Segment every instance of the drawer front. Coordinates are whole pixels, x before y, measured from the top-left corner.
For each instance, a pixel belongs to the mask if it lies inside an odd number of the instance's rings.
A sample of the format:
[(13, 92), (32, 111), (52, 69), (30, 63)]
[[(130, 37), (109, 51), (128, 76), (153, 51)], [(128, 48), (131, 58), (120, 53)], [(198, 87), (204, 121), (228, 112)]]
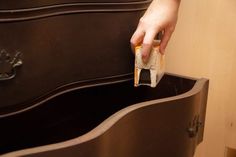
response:
[[(130, 49), (130, 39), (138, 23), (139, 19), (147, 8), (149, 3), (139, 5), (130, 3), (123, 9), (124, 4), (111, 4), (105, 5), (79, 4), (55, 6), (51, 8), (44, 8), (25, 10), (10, 13), (10, 11), (0, 10), (0, 67), (5, 67), (0, 69), (1, 78), (0, 83), (0, 114), (26, 107), (36, 103), (40, 100), (58, 92), (62, 88), (73, 83), (96, 79), (121, 75), (125, 75), (133, 72), (133, 55)], [(16, 57), (22, 64), (18, 66), (12, 66), (12, 62)]]
[(127, 5), (132, 5), (136, 3), (144, 4), (147, 3), (151, 2), (153, 0), (46, 0), (48, 1), (42, 0), (33, 0), (35, 1), (29, 0), (21, 0), (20, 2), (12, 1), (0, 0), (0, 9), (4, 10), (17, 9), (29, 8), (42, 7), (52, 5), (70, 4), (73, 3), (90, 3), (91, 5), (98, 4), (105, 5), (108, 3), (114, 3), (119, 4), (123, 3)]

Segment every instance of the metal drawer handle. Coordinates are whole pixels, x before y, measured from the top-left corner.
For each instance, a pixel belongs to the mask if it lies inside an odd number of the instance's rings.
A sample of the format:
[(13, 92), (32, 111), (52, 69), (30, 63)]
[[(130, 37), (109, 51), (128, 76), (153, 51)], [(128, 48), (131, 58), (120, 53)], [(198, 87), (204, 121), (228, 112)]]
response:
[(11, 57), (11, 55), (4, 49), (3, 48), (0, 52), (0, 81), (9, 80), (15, 77), (16, 75), (16, 67), (21, 66), (23, 63), (21, 59), (22, 53), (18, 51), (17, 51), (13, 57)]
[(190, 125), (187, 130), (188, 133), (190, 138), (192, 138), (196, 137), (201, 126), (202, 128), (203, 124), (200, 120), (199, 115), (197, 116), (195, 116), (194, 119), (190, 124)]

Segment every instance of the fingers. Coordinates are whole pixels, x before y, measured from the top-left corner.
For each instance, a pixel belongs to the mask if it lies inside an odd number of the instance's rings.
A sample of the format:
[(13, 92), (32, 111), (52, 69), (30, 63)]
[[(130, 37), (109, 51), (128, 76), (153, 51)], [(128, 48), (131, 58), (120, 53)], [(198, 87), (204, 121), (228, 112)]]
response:
[(148, 61), (152, 47), (154, 39), (156, 35), (159, 30), (151, 31), (144, 32), (141, 27), (138, 27), (134, 34), (133, 35), (130, 41), (131, 42), (131, 46), (134, 53), (134, 50), (135, 46), (140, 45), (142, 45), (142, 58), (144, 63), (146, 63)]
[(160, 30), (160, 28), (151, 29), (149, 30), (145, 30), (142, 25), (140, 22), (136, 30), (131, 38), (130, 43), (131, 41), (131, 47), (134, 53), (134, 50), (135, 46), (140, 45), (142, 45), (142, 59), (144, 63), (147, 63), (150, 55), (151, 50), (153, 45), (153, 40), (154, 42), (155, 37)]
[(160, 46), (160, 53), (164, 54), (166, 47), (169, 41), (174, 30), (174, 28), (169, 28), (165, 30), (164, 33), (164, 34), (161, 41)]
[(155, 37), (157, 33), (156, 31), (159, 31), (157, 30), (153, 31), (150, 31), (146, 32), (143, 40), (142, 49), (142, 59), (144, 63), (147, 63), (149, 58), (153, 43)]

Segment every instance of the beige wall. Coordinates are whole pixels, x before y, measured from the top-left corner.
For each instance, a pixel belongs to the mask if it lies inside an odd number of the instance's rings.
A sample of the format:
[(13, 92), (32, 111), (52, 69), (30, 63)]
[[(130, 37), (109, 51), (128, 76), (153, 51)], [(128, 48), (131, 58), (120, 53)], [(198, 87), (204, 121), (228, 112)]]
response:
[(196, 157), (223, 157), (225, 146), (236, 148), (236, 68), (236, 0), (182, 0), (179, 14), (179, 18), (175, 33), (174, 33), (166, 51), (166, 71), (189, 76), (200, 77), (205, 77), (210, 79), (210, 85), (206, 121), (204, 142), (197, 148)]

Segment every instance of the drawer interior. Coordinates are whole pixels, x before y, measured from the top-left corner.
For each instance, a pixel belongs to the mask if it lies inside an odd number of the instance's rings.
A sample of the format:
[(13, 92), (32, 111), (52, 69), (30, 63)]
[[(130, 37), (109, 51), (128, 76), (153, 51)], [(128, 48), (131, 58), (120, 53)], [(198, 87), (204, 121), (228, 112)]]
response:
[(116, 112), (128, 106), (145, 101), (169, 97), (178, 95), (188, 91), (194, 86), (195, 80), (183, 78), (166, 74), (162, 79), (156, 88), (152, 88), (145, 86), (133, 87), (133, 80), (129, 80), (119, 83), (105, 85), (101, 85), (72, 91), (61, 95), (54, 98), (36, 107), (16, 115), (14, 115), (0, 119), (0, 125), (1, 129), (0, 136), (0, 154), (17, 150), (27, 148), (59, 142), (71, 139), (82, 135), (90, 131), (97, 126), (107, 118)]

